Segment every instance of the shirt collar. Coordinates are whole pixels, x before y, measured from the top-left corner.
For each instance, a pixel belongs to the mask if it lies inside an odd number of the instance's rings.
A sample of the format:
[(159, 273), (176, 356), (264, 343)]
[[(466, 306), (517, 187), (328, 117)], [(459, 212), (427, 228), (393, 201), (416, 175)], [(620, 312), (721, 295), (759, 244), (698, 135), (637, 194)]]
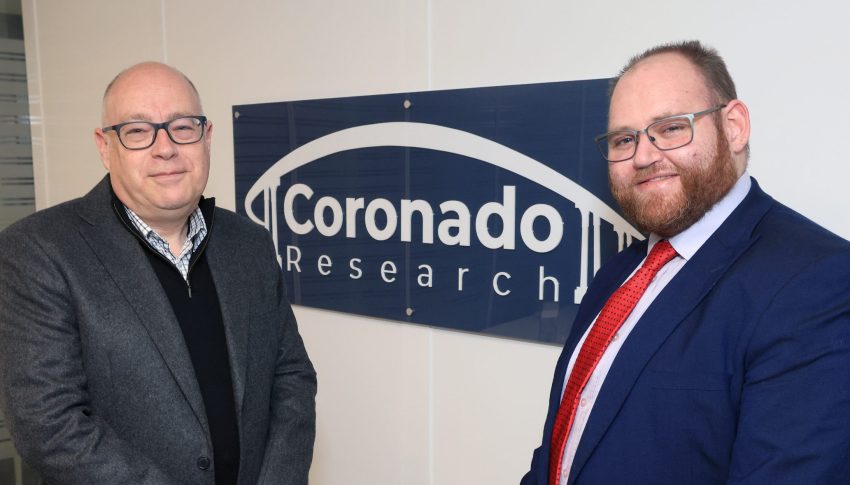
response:
[[(725, 196), (719, 201), (698, 221), (680, 233), (670, 238), (670, 243), (680, 256), (686, 260), (690, 259), (729, 216), (745, 198), (751, 187), (752, 183), (749, 174), (745, 171)], [(664, 238), (656, 234), (652, 233), (649, 238), (648, 251), (659, 241)]]
[[(192, 251), (196, 250), (203, 240), (207, 233), (207, 226), (200, 207), (197, 207), (190, 215), (188, 221), (187, 236), (187, 240), (192, 241)], [(130, 220), (142, 236), (148, 240), (152, 237), (165, 241), (164, 239), (133, 211), (127, 206), (122, 204)]]
[(193, 251), (197, 250), (207, 233), (207, 227), (201, 210), (198, 206), (189, 218), (189, 226), (187, 232), (187, 236), (193, 243)]

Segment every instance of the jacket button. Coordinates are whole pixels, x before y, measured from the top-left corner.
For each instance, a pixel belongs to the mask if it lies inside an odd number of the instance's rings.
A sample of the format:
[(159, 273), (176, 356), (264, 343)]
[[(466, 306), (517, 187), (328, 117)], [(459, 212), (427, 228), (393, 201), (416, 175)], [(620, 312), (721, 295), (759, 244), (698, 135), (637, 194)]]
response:
[(197, 464), (198, 468), (205, 471), (209, 469), (211, 464), (209, 458), (205, 456), (200, 456), (197, 460)]

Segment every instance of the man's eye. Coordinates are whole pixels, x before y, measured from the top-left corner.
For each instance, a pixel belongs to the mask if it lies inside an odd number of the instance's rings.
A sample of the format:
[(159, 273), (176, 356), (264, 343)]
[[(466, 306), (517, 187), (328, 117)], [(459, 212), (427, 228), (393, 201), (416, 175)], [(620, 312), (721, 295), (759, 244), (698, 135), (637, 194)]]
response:
[(673, 122), (669, 123), (666, 123), (658, 127), (657, 131), (660, 135), (665, 137), (676, 136), (681, 134), (689, 130), (691, 126), (687, 123), (677, 122)]
[(150, 127), (145, 125), (126, 125), (122, 131), (124, 135), (137, 135), (146, 134), (151, 131)]
[(624, 147), (634, 143), (634, 135), (621, 135), (619, 136), (613, 137), (610, 141), (611, 146), (616, 147)]

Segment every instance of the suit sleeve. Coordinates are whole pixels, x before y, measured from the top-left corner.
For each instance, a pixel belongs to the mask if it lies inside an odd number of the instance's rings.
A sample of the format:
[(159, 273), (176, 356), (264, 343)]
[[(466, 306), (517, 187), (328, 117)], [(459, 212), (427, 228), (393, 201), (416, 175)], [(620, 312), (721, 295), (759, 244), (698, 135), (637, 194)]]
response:
[(540, 467), (546, 467), (548, 470), (548, 464), (544, 461), (546, 458), (542, 456), (543, 452), (543, 445), (534, 450), (531, 463), (530, 470), (521, 478), (520, 485), (538, 485), (537, 476)]
[(33, 238), (19, 233), (13, 236), (0, 233), (0, 341), (0, 400), (10, 432), (20, 455), (46, 482), (56, 485), (68, 484), (127, 483), (150, 485), (179, 485), (126, 442), (120, 439), (102, 417), (93, 411), (87, 390), (87, 380), (82, 359), (82, 346), (73, 304), (67, 284), (59, 267)]
[(271, 393), (271, 412), (269, 430), (259, 483), (263, 485), (304, 485), (308, 483), (308, 473), (312, 459), (315, 436), (315, 397), (317, 389), (316, 373), (306, 351), (291, 307), (287, 300), (282, 274), (278, 269), (278, 295), (279, 315), (283, 316), (279, 335), (278, 352), (273, 387)]
[(551, 437), (552, 424), (561, 398), (561, 392), (563, 380), (565, 360), (566, 358), (568, 362), (568, 352), (565, 347), (562, 351), (555, 368), (552, 385), (550, 390), (548, 411), (544, 424), (541, 445), (534, 450), (529, 471), (521, 478), (520, 485), (544, 485), (548, 483), (549, 457), (550, 450), (549, 441)]
[(850, 255), (846, 251), (811, 265), (788, 281), (776, 295), (751, 336), (746, 349), (738, 428), (733, 450), (729, 480), (729, 484), (782, 484), (815, 483), (823, 485), (846, 484), (850, 471)]
[(560, 404), (566, 367), (572, 354), (572, 343), (568, 340), (561, 352), (555, 367), (548, 402), (548, 409), (546, 419), (544, 423), (541, 445), (534, 450), (529, 471), (521, 478), (520, 485), (544, 485), (548, 482), (550, 443), (553, 423)]

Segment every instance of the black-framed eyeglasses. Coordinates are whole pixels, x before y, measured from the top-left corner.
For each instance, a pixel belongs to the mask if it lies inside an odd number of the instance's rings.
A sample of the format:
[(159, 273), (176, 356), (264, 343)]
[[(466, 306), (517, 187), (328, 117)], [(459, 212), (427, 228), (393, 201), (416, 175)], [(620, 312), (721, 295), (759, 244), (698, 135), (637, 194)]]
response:
[(685, 146), (693, 141), (694, 133), (694, 121), (696, 117), (715, 112), (725, 108), (727, 104), (721, 104), (705, 110), (693, 113), (672, 116), (656, 121), (649, 125), (643, 130), (622, 130), (612, 131), (598, 136), (594, 139), (603, 157), (609, 162), (619, 162), (631, 159), (636, 153), (640, 133), (645, 134), (649, 141), (660, 150), (671, 150)]
[(143, 121), (130, 121), (102, 128), (102, 132), (115, 131), (121, 144), (128, 150), (141, 150), (146, 149), (153, 145), (159, 130), (164, 129), (172, 142), (183, 145), (195, 143), (203, 139), (204, 129), (208, 118), (200, 116), (184, 116), (160, 123), (155, 123)]

